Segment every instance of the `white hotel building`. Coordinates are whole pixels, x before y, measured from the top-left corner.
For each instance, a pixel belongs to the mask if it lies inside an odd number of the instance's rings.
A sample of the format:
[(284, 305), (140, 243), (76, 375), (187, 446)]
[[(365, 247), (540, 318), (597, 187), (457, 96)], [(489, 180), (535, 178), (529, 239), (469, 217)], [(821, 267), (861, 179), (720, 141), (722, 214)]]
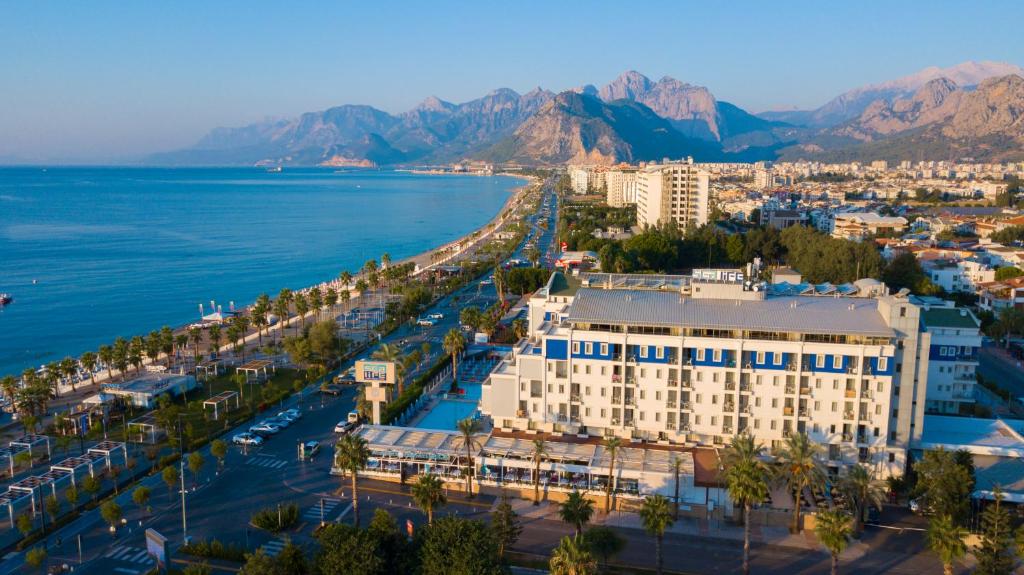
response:
[(742, 282), (742, 273), (714, 272), (703, 277), (589, 274), (574, 278), (557, 273), (529, 301), (529, 334), (495, 370), (483, 388), (481, 408), (499, 431), (559, 433), (572, 436), (618, 436), (636, 441), (693, 446), (722, 446), (745, 430), (769, 447), (779, 446), (788, 434), (802, 432), (824, 446), (823, 455), (834, 469), (859, 461), (883, 475), (903, 473), (909, 444), (920, 439), (925, 409), (930, 333), (920, 328), (921, 309), (903, 294), (886, 295), (885, 287), (871, 279), (841, 286), (798, 284), (758, 285)]

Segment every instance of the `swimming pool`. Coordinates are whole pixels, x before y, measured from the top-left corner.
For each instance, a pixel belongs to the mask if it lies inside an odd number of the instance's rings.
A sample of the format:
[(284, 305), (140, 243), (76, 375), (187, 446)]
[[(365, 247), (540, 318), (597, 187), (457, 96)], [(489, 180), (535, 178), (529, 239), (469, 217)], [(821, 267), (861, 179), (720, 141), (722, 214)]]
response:
[(481, 399), (482, 391), (482, 383), (460, 383), (459, 385), (460, 389), (464, 390), (463, 394), (458, 395), (458, 397), (470, 400), (478, 401)]
[(418, 428), (441, 430), (455, 430), (457, 422), (473, 415), (477, 409), (478, 404), (474, 401), (451, 399), (441, 399), (414, 426)]

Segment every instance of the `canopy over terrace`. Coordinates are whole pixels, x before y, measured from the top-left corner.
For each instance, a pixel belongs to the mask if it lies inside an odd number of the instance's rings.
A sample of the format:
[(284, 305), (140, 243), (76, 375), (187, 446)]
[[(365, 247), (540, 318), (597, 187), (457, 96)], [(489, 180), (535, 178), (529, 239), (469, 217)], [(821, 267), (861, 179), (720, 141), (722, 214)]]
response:
[(163, 432), (163, 430), (152, 413), (148, 413), (129, 422), (128, 427), (130, 434), (133, 430), (139, 433), (139, 442), (147, 442), (148, 437), (148, 443), (156, 443), (157, 439)]
[(213, 359), (209, 360), (203, 361), (196, 365), (195, 370), (197, 378), (201, 373), (208, 378), (212, 374), (215, 377), (221, 373), (225, 369), (224, 362), (219, 359)]
[(45, 445), (47, 454), (49, 457), (51, 453), (50, 446), (50, 440), (48, 436), (35, 434), (27, 434), (9, 443), (12, 448), (19, 447), (26, 449), (34, 456), (33, 449), (41, 445)]
[(112, 454), (120, 450), (123, 456), (125, 465), (127, 466), (128, 455), (125, 443), (121, 442), (107, 441), (102, 441), (93, 446), (88, 449), (87, 453), (106, 457), (108, 470), (112, 464)]
[(226, 413), (230, 407), (230, 400), (234, 398), (234, 405), (235, 409), (239, 408), (239, 393), (232, 391), (224, 391), (208, 399), (203, 402), (203, 408), (212, 407), (214, 411), (214, 418), (215, 420), (219, 419), (219, 411), (222, 407)]
[[(46, 486), (50, 487), (53, 495), (56, 496), (56, 489), (52, 479), (48, 477), (38, 476), (29, 476), (9, 486), (9, 492), (22, 493), (29, 494), (32, 498), (32, 510), (33, 516), (37, 511), (35, 496), (36, 490), (40, 490)], [(42, 498), (42, 492), (39, 497)]]
[(18, 446), (12, 446), (8, 447), (0, 447), (0, 460), (6, 460), (11, 476), (13, 477), (14, 473), (14, 459), (17, 454), (25, 450), (25, 448)]
[[(431, 473), (456, 477), (460, 475), (459, 457), (465, 454), (465, 448), (460, 435), (456, 432), (387, 426), (365, 425), (356, 433), (366, 440), (372, 455), (367, 469), (372, 472), (401, 473), (410, 468), (414, 469), (416, 473)], [(483, 437), (477, 439), (482, 442)]]
[(72, 457), (66, 458), (56, 464), (51, 466), (51, 470), (68, 471), (71, 475), (72, 484), (75, 484), (78, 472), (83, 469), (87, 469), (90, 476), (95, 477), (94, 466), (96, 459), (96, 454), (87, 454), (80, 457)]
[(251, 375), (257, 382), (268, 377), (267, 369), (270, 368), (276, 373), (276, 367), (272, 361), (264, 359), (255, 359), (247, 362), (240, 366), (236, 367), (236, 373), (244, 373), (248, 382)]
[(6, 506), (8, 510), (10, 525), (12, 529), (15, 527), (14, 516), (14, 508), (15, 504), (23, 499), (32, 496), (30, 494), (19, 492), (13, 492), (9, 491), (4, 493), (0, 493), (0, 506)]

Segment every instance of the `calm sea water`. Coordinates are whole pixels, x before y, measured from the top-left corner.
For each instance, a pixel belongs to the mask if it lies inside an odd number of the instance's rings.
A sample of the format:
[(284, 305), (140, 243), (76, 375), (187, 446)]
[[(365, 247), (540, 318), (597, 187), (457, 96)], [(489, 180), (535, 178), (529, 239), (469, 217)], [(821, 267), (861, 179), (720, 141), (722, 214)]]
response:
[(229, 300), (244, 306), (262, 292), (274, 294), (282, 287), (299, 288), (335, 277), (342, 269), (357, 270), (365, 260), (388, 252), (395, 261), (457, 238), (492, 218), (521, 180), (508, 177), (434, 176), (367, 170), (294, 169), (275, 174), (255, 169), (42, 168), (0, 168), (0, 292), (12, 292), (16, 301), (0, 311), (0, 374), (15, 373), (67, 355), (77, 355), (119, 337), (141, 334), (164, 325), (179, 325), (198, 319), (198, 304), (215, 300), (227, 310)]

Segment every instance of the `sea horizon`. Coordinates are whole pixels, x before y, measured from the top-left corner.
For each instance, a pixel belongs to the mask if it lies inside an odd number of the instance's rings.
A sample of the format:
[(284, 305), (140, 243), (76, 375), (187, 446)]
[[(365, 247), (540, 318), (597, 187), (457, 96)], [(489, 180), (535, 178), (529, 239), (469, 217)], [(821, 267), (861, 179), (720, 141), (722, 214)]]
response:
[(0, 166), (0, 292), (11, 292), (15, 302), (0, 309), (0, 375), (14, 374), (69, 355), (75, 357), (115, 338), (144, 334), (166, 325), (177, 327), (199, 319), (199, 304), (244, 307), (260, 293), (276, 294), (281, 288), (299, 289), (335, 278), (341, 270), (357, 271), (366, 260), (388, 253), (394, 262), (453, 241), (489, 222), (525, 179), (516, 177), (414, 174), (389, 168), (286, 168), (279, 174), (255, 167), (115, 166), (57, 166)]

